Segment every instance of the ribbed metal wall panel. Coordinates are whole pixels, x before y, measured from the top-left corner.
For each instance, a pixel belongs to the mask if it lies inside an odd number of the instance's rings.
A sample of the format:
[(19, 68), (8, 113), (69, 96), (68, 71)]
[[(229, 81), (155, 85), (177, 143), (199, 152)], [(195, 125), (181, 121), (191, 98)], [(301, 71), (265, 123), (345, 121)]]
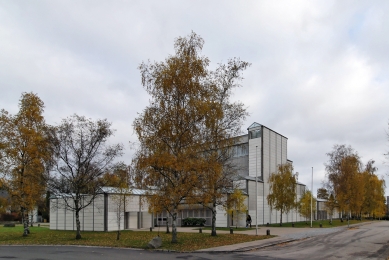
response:
[[(255, 177), (256, 175), (256, 167), (257, 165), (258, 176), (261, 176), (261, 138), (257, 138), (253, 139), (250, 139), (249, 142), (249, 174), (250, 176)], [(257, 150), (256, 148), (257, 145)]]

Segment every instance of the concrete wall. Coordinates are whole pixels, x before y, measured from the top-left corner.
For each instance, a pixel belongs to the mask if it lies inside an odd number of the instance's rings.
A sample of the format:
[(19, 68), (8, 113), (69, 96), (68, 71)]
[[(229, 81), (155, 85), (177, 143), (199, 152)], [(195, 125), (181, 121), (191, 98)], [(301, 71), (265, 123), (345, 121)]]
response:
[(226, 212), (223, 207), (219, 206), (217, 207), (216, 220), (216, 227), (227, 227), (228, 225), (228, 217), (226, 213)]
[(257, 172), (257, 174), (259, 179), (263, 179), (261, 177), (261, 138), (257, 138), (253, 139), (248, 139), (249, 145), (249, 153), (248, 157), (249, 161), (249, 176), (255, 177)]
[[(104, 194), (99, 194), (90, 204), (80, 211), (79, 215), (81, 231), (114, 231), (118, 230), (118, 210), (119, 200), (117, 200), (117, 195), (107, 194), (107, 202), (108, 208), (105, 210), (105, 203)], [(134, 229), (143, 227), (142, 224), (143, 222), (148, 228), (151, 224), (151, 215), (147, 211), (147, 206), (145, 202), (140, 203), (140, 196), (136, 195), (126, 195), (126, 204), (121, 206), (120, 215), (120, 230), (124, 230), (126, 221), (125, 217), (128, 217), (129, 228)], [(62, 199), (51, 199), (50, 208), (50, 229), (65, 230), (76, 230), (76, 219), (75, 212), (65, 206), (65, 201)], [(90, 196), (85, 196), (81, 203), (85, 205), (90, 202)], [(139, 219), (139, 211), (140, 209), (144, 215), (141, 215), (142, 219)], [(70, 206), (73, 206), (73, 202), (69, 199)]]
[(153, 215), (147, 212), (141, 212), (141, 224), (140, 228), (146, 228), (153, 227)]
[[(255, 193), (255, 181), (249, 181), (249, 208), (248, 212), (252, 219), (252, 223), (255, 224), (256, 220), (255, 218), (256, 212), (255, 206), (258, 202), (258, 225), (264, 225), (268, 223), (272, 224), (273, 223), (280, 223), (280, 212), (275, 210), (271, 209), (267, 202), (267, 195), (263, 196), (263, 186), (268, 185), (266, 184), (258, 182), (258, 201), (256, 200)], [(301, 221), (305, 220), (301, 216), (296, 210), (297, 209), (293, 209), (287, 214), (284, 213), (282, 217), (284, 222), (292, 222)], [(297, 201), (300, 197), (300, 195), (297, 195)]]
[(236, 166), (237, 172), (240, 176), (245, 176), (249, 175), (249, 155), (243, 155), (245, 156), (234, 157), (231, 159), (232, 163)]
[[(104, 231), (104, 207), (103, 196), (99, 195), (98, 197), (87, 206), (79, 212), (80, 227), (82, 231)], [(76, 216), (74, 211), (67, 207), (64, 199), (51, 199), (50, 206), (50, 229), (65, 230), (76, 230)], [(90, 196), (85, 196), (81, 202), (84, 206), (90, 202)], [(74, 202), (70, 200), (67, 200), (71, 207), (74, 207)]]

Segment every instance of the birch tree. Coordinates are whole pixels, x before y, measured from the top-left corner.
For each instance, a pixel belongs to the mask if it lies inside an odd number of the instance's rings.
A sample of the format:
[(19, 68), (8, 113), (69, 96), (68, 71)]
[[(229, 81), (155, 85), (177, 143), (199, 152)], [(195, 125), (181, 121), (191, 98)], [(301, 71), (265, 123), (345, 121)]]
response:
[(216, 87), (213, 99), (214, 108), (209, 111), (207, 115), (203, 131), (203, 143), (202, 154), (209, 167), (202, 173), (201, 183), (199, 187), (200, 203), (211, 211), (212, 215), (211, 230), (211, 236), (216, 236), (216, 216), (217, 206), (225, 206), (226, 201), (225, 197), (228, 191), (234, 190), (238, 188), (233, 181), (238, 179), (237, 173), (240, 168), (233, 160), (233, 149), (237, 140), (235, 137), (241, 133), (241, 127), (245, 119), (248, 114), (242, 102), (232, 102), (231, 99), (233, 89), (240, 86), (239, 84), (242, 79), (241, 73), (251, 64), (235, 58), (229, 60), (227, 64), (220, 64), (216, 70), (209, 73), (208, 83)]
[(193, 33), (189, 37), (175, 39), (175, 55), (169, 57), (163, 62), (151, 64), (142, 63), (139, 68), (142, 76), (142, 84), (146, 90), (152, 97), (149, 106), (134, 120), (134, 128), (140, 142), (140, 146), (136, 158), (136, 169), (139, 174), (137, 179), (141, 186), (156, 187), (158, 191), (153, 193), (149, 198), (154, 201), (159, 201), (160, 205), (168, 212), (172, 219), (172, 243), (177, 243), (177, 236), (176, 223), (179, 204), (186, 198), (192, 195), (199, 181), (198, 176), (205, 169), (204, 162), (199, 153), (201, 146), (201, 130), (207, 114), (213, 105), (209, 102), (212, 94), (212, 88), (207, 88), (203, 83), (207, 76), (208, 59), (199, 55), (203, 45), (203, 39)]
[(333, 216), (334, 212), (336, 207), (338, 207), (337, 202), (333, 194), (331, 193), (328, 198), (328, 199), (325, 203), (325, 207), (328, 211), (330, 216), (330, 224), (332, 224)]
[(316, 210), (317, 201), (316, 198), (314, 198), (311, 191), (307, 190), (306, 189), (299, 201), (298, 204), (299, 213), (304, 217), (307, 219), (311, 220), (311, 198), (312, 200), (312, 212), (315, 212)]
[(235, 212), (236, 225), (235, 223), (236, 228), (238, 227), (238, 223), (241, 218), (241, 213), (243, 213), (247, 211), (247, 207), (246, 202), (247, 196), (243, 194), (243, 192), (239, 189), (235, 189), (232, 194), (229, 194), (227, 199), (227, 203), (225, 208), (227, 213), (228, 214), (233, 218)]
[(129, 167), (124, 164), (125, 163), (120, 163), (114, 168), (113, 173), (113, 178), (111, 178), (111, 183), (108, 183), (108, 185), (114, 187), (115, 194), (112, 197), (112, 201), (113, 205), (116, 209), (117, 236), (116, 239), (120, 241), (120, 236), (121, 224), (124, 217), (125, 212), (126, 200), (126, 196), (130, 191), (130, 184), (129, 182), (130, 178), (130, 174)]
[(282, 226), (282, 214), (284, 213), (286, 214), (292, 209), (296, 206), (295, 198), (296, 196), (295, 184), (297, 183), (296, 176), (292, 174), (293, 172), (293, 166), (289, 163), (278, 165), (278, 171), (271, 174), (269, 180), (269, 193), (267, 196), (267, 200), (272, 209), (280, 210), (280, 226)]
[(358, 212), (359, 214), (363, 202), (363, 198), (361, 197), (363, 193), (363, 186), (361, 186), (360, 170), (361, 164), (358, 156), (347, 156), (342, 159), (340, 166), (340, 174), (337, 179), (337, 183), (335, 187), (335, 191), (338, 203), (340, 208), (347, 212), (348, 216), (348, 223), (352, 212)]
[(16, 115), (12, 115), (1, 109), (0, 116), (0, 172), (5, 174), (4, 180), (14, 207), (19, 207), (24, 225), (23, 237), (29, 235), (28, 222), (28, 212), (32, 211), (46, 191), (46, 187), (44, 175), (52, 158), (52, 154), (48, 137), (49, 127), (45, 122), (43, 115), (44, 109), (44, 103), (35, 93), (23, 93), (19, 103), (19, 111)]
[(110, 123), (105, 119), (96, 121), (74, 114), (73, 116), (63, 119), (61, 124), (56, 128), (52, 135), (52, 144), (56, 160), (54, 169), (49, 180), (49, 187), (52, 195), (63, 200), (66, 207), (75, 212), (76, 220), (76, 239), (81, 239), (79, 212), (91, 204), (102, 187), (106, 184), (101, 177), (104, 173), (108, 172), (114, 167), (113, 160), (122, 154), (123, 146), (119, 144), (108, 145), (108, 140), (114, 133)]
[(362, 212), (360, 212), (369, 216), (379, 215), (375, 213), (382, 214), (382, 208), (384, 207), (385, 197), (385, 183), (384, 179), (380, 179), (375, 173), (377, 169), (374, 165), (374, 160), (370, 160), (366, 165), (364, 171), (362, 172), (364, 187), (364, 198), (362, 206)]
[(352, 183), (342, 182), (347, 179), (344, 175), (344, 171), (347, 167), (345, 158), (350, 158), (348, 166), (352, 167), (351, 166), (351, 159), (352, 157), (355, 163), (357, 158), (358, 162), (357, 168), (360, 166), (359, 161), (359, 157), (357, 153), (351, 146), (341, 145), (334, 145), (333, 150), (326, 155), (330, 158), (325, 164), (326, 174), (327, 181), (324, 182), (326, 188), (329, 194), (333, 194), (338, 204), (340, 211), (347, 211), (345, 201), (345, 192), (339, 198), (340, 192), (346, 188), (351, 187)]
[(142, 63), (139, 68), (142, 76), (142, 84), (146, 90), (152, 97), (149, 105), (134, 122), (134, 127), (141, 145), (135, 158), (139, 184), (148, 187), (158, 187), (148, 198), (152, 201), (158, 201), (160, 206), (169, 213), (172, 220), (172, 243), (177, 243), (176, 222), (178, 206), (183, 202), (197, 197), (197, 203), (206, 201), (201, 195), (205, 184), (210, 185), (205, 188), (210, 195), (204, 205), (213, 204), (209, 207), (215, 210), (215, 206), (220, 197), (221, 187), (228, 188), (232, 183), (230, 176), (231, 170), (227, 173), (226, 157), (220, 156), (222, 148), (228, 148), (227, 139), (240, 128), (241, 122), (247, 114), (242, 104), (230, 102), (231, 89), (238, 86), (237, 82), (241, 79), (241, 71), (247, 67), (248, 63), (235, 59), (229, 61), (228, 65), (220, 65), (218, 69), (212, 72), (207, 69), (209, 62), (208, 58), (199, 55), (205, 40), (194, 33), (185, 38), (178, 37), (175, 42), (175, 54), (169, 57), (163, 62), (150, 64)]
[(326, 183), (326, 187), (330, 188), (336, 202), (340, 210), (346, 212), (349, 216), (352, 213), (361, 217), (362, 214), (373, 215), (376, 209), (378, 210), (383, 208), (385, 183), (383, 179), (379, 179), (375, 173), (377, 169), (374, 165), (374, 160), (368, 161), (364, 168), (357, 153), (350, 146), (340, 145), (335, 145), (332, 152), (328, 153), (329, 159), (325, 165), (326, 167), (326, 176), (328, 179)]

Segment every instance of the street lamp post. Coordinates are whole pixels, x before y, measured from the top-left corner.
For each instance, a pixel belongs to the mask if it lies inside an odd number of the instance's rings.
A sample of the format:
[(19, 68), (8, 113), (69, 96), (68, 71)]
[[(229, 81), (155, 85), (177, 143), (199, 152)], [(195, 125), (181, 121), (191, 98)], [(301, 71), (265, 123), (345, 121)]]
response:
[(256, 210), (256, 235), (258, 235), (258, 183), (257, 179), (258, 181), (257, 165), (257, 150), (258, 146), (256, 146), (256, 179), (255, 177), (256, 186), (255, 184), (256, 190), (256, 208), (255, 206)]
[(312, 172), (311, 187), (311, 229), (312, 227), (313, 211), (313, 166), (312, 168)]
[(295, 222), (297, 222), (297, 217), (298, 207), (297, 209), (298, 197), (297, 191), (298, 183), (298, 178), (299, 172), (297, 172), (295, 173), (296, 179), (296, 210), (295, 208), (296, 212), (296, 218)]

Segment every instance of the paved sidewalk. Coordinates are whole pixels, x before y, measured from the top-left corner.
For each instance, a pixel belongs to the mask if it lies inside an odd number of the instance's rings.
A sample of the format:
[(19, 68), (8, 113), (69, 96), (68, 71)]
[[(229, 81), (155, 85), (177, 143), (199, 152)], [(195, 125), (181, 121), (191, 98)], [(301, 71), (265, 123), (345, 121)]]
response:
[[(277, 235), (277, 237), (249, 242), (218, 247), (199, 250), (196, 252), (243, 252), (267, 247), (285, 243), (291, 242), (302, 239), (331, 233), (339, 232), (348, 228), (346, 225), (341, 227), (329, 228), (298, 228), (276, 227), (261, 227), (258, 231), (258, 235), (266, 235), (266, 230), (270, 230), (270, 235)], [(244, 234), (255, 235), (256, 230), (248, 230), (246, 231), (235, 232)], [(350, 227), (354, 227), (369, 224), (372, 222), (365, 222), (358, 224), (350, 225)], [(217, 231), (221, 233), (223, 232)]]

